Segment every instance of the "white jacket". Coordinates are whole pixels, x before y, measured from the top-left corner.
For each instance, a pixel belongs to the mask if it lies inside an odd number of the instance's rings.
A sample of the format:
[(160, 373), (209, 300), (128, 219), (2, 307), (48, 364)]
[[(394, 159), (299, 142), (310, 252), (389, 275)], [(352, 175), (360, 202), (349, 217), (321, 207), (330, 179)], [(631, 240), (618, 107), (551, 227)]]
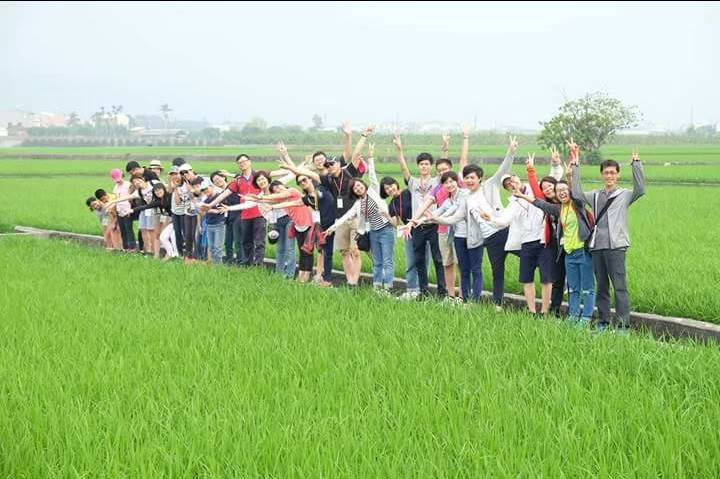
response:
[[(508, 236), (505, 247), (505, 251), (515, 251), (520, 250), (522, 244), (538, 240), (544, 244), (544, 212), (540, 209), (529, 203), (523, 199), (511, 196), (507, 207), (501, 212), (491, 217), (491, 224), (498, 228), (503, 228), (510, 225)], [(524, 184), (524, 193), (534, 199), (530, 185)]]

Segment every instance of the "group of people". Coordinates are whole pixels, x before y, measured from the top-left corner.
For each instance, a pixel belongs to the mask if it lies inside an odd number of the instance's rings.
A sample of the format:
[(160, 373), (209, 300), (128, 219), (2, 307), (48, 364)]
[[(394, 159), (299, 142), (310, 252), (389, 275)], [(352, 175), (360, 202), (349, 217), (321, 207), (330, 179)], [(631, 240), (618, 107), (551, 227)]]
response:
[[(286, 277), (311, 282), (330, 288), (333, 255), (340, 254), (347, 286), (358, 286), (361, 268), (361, 250), (372, 258), (374, 288), (385, 296), (394, 283), (396, 241), (404, 243), (406, 290), (400, 299), (426, 298), (430, 295), (428, 274), (430, 262), (434, 264), (438, 295), (452, 302), (479, 302), (483, 286), (482, 260), (486, 249), (493, 277), (492, 299), (497, 310), (502, 311), (506, 258), (509, 253), (520, 257), (519, 281), (523, 284), (528, 311), (540, 315), (559, 314), (564, 295), (567, 290), (569, 319), (587, 326), (597, 305), (597, 328), (628, 329), (630, 309), (624, 257), (629, 246), (628, 206), (644, 194), (644, 173), (636, 150), (631, 157), (633, 190), (619, 188), (620, 165), (615, 160), (605, 160), (599, 166), (604, 188), (586, 192), (582, 186), (578, 146), (569, 139), (567, 163), (553, 147), (549, 174), (539, 178), (532, 153), (526, 160), (527, 183), (510, 172), (519, 144), (512, 136), (504, 159), (497, 171), (487, 179), (481, 166), (468, 163), (470, 129), (465, 127), (457, 173), (449, 156), (449, 136), (443, 134), (440, 158), (424, 151), (416, 157), (418, 175), (412, 174), (405, 158), (401, 137), (393, 137), (404, 184), (389, 175), (378, 180), (375, 166), (372, 124), (365, 129), (353, 149), (351, 126), (344, 124), (344, 151), (338, 159), (319, 150), (296, 165), (282, 142), (278, 142), (279, 168), (272, 171), (254, 171), (251, 158), (244, 153), (236, 156), (238, 175), (221, 170), (200, 177), (183, 158), (176, 158), (166, 178), (162, 164), (155, 159), (146, 168), (131, 160), (126, 166), (127, 179), (120, 169), (112, 169), (113, 192), (98, 189), (86, 204), (100, 218), (107, 248), (136, 251), (170, 260), (174, 258), (249, 266), (262, 265), (267, 242), (275, 246), (275, 272)], [(535, 275), (538, 270), (541, 284), (541, 310), (536, 309)], [(611, 317), (610, 284), (614, 290), (616, 314)], [(137, 220), (140, 233), (136, 242), (133, 223)], [(501, 190), (510, 193), (504, 205)], [(459, 271), (459, 292), (456, 288), (456, 267)]]

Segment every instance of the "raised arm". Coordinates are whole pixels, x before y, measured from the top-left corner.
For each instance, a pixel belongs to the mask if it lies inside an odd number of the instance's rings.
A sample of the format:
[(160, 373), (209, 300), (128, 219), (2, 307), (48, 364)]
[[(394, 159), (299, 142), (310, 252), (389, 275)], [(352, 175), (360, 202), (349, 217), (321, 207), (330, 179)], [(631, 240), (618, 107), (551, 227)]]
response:
[(352, 162), (355, 168), (359, 168), (360, 162), (360, 157), (368, 137), (372, 135), (374, 130), (374, 124), (370, 123), (366, 128), (352, 153)]
[(463, 141), (461, 149), (460, 157), (459, 162), (459, 169), (458, 174), (462, 177), (463, 170), (468, 163), (469, 147), (469, 136), (471, 128), (469, 124), (465, 124), (462, 131), (463, 137)]
[(352, 130), (350, 122), (345, 121), (342, 125), (342, 127), (344, 138), (344, 142), (343, 157), (347, 163), (352, 157), (353, 150), (352, 147)]
[(440, 159), (448, 159), (449, 157), (449, 147), (450, 135), (446, 133), (443, 133), (442, 135), (441, 152)]
[(563, 178), (564, 170), (559, 152), (555, 146), (551, 146), (551, 161), (550, 176), (554, 178), (559, 181)]
[(644, 172), (637, 149), (634, 149), (632, 155), (631, 165), (633, 176), (633, 189), (631, 198), (629, 204), (631, 204), (645, 194), (645, 185)]
[(492, 182), (500, 184), (499, 183), (502, 176), (509, 173), (518, 147), (518, 143), (515, 136), (510, 136), (508, 149), (505, 157), (498, 170), (487, 180), (490, 184)]
[(526, 160), (526, 168), (528, 180), (530, 186), (534, 196), (544, 200), (545, 198), (544, 194), (541, 189), (538, 183), (537, 176), (534, 164), (534, 153), (530, 154)]
[(393, 143), (397, 150), (397, 158), (400, 165), (401, 171), (404, 178), (406, 182), (410, 179), (411, 175), (404, 156), (402, 143), (399, 134), (395, 133), (393, 140)]
[(583, 190), (581, 180), (579, 162), (579, 151), (577, 145), (571, 140), (567, 143), (570, 151), (570, 156), (569, 167), (571, 171), (571, 196), (584, 202), (592, 207), (592, 194), (585, 193)]
[(367, 158), (368, 172), (370, 183), (370, 187), (374, 190), (379, 193), (380, 191), (380, 184), (377, 177), (374, 160), (374, 143), (368, 143), (368, 156)]

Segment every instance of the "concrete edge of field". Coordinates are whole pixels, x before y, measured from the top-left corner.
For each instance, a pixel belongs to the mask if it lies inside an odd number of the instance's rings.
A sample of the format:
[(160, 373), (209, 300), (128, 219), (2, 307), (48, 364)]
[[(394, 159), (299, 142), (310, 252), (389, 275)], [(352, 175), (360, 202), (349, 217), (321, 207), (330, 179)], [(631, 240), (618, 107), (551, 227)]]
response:
[[(648, 313), (631, 312), (631, 326), (636, 329), (646, 329), (657, 337), (688, 338), (705, 342), (713, 341), (720, 344), (720, 325), (687, 318), (669, 317)], [(103, 246), (103, 240), (100, 236), (52, 230), (23, 226), (15, 226), (17, 232), (48, 239), (67, 239), (91, 246)], [(508, 293), (504, 295), (506, 303), (524, 309), (525, 301), (523, 296)], [(339, 282), (344, 281), (344, 275), (342, 271), (333, 270), (333, 278)], [(404, 287), (405, 279), (395, 278), (395, 286)], [(363, 281), (371, 281), (371, 275), (365, 273), (361, 274)], [(271, 259), (265, 259), (266, 266), (272, 266), (276, 263)], [(483, 297), (491, 297), (491, 292), (483, 291)], [(563, 308), (567, 309), (567, 303), (563, 303)], [(430, 289), (435, 289), (433, 284)]]

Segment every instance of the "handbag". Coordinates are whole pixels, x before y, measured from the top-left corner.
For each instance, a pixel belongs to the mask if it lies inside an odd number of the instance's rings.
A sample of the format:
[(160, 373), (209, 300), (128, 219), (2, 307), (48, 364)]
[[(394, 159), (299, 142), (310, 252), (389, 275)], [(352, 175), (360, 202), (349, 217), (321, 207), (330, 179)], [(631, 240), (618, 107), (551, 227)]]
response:
[(360, 251), (366, 251), (366, 252), (370, 251), (370, 242), (369, 231), (361, 234), (359, 233), (356, 234), (355, 239), (357, 246)]

